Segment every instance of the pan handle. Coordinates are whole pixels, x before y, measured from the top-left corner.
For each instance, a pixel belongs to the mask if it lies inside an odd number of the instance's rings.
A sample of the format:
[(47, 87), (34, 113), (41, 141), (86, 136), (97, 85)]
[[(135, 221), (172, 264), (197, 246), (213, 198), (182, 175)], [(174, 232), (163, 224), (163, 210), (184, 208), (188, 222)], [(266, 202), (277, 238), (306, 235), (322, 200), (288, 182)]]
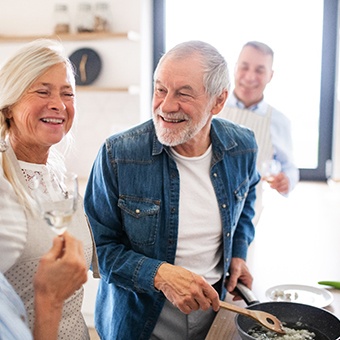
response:
[(246, 303), (249, 306), (254, 304), (259, 303), (259, 301), (252, 291), (242, 283), (238, 282), (236, 287), (235, 289), (242, 298)]

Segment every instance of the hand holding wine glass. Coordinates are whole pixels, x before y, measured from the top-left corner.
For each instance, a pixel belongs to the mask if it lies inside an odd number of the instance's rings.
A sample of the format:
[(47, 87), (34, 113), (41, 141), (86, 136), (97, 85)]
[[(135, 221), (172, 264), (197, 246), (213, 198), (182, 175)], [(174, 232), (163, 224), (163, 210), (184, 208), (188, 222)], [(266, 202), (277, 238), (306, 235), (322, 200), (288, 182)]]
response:
[(57, 235), (61, 235), (64, 233), (71, 222), (73, 214), (74, 214), (77, 208), (78, 194), (78, 179), (76, 174), (72, 173), (66, 173), (57, 185), (57, 190), (53, 191), (53, 193), (48, 191), (42, 177), (40, 176), (35, 176), (33, 192), (41, 216), (45, 219), (47, 223)]
[(275, 179), (273, 178), (281, 172), (281, 163), (274, 159), (270, 159), (263, 162), (261, 166), (261, 173), (262, 179), (269, 183), (270, 183)]

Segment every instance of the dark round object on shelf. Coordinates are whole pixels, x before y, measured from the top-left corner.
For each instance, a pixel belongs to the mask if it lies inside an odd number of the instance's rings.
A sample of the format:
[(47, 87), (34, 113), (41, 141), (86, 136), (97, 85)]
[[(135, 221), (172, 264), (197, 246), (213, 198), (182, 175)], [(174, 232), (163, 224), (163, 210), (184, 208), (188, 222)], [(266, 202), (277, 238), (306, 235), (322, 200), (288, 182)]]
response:
[(90, 48), (81, 48), (72, 53), (69, 58), (74, 66), (76, 73), (75, 80), (76, 78), (76, 85), (89, 85), (93, 83), (98, 77), (100, 73), (102, 66), (101, 58), (98, 53), (94, 50)]

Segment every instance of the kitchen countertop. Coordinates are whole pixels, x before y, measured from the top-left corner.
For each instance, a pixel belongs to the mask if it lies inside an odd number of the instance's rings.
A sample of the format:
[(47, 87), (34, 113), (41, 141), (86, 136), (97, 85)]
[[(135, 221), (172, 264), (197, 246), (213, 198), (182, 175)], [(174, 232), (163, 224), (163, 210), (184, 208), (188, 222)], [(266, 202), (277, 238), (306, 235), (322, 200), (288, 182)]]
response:
[[(340, 290), (329, 288), (325, 286), (318, 285), (318, 281), (340, 281), (339, 251), (340, 231), (339, 225), (340, 217), (339, 203), (340, 199), (340, 185), (337, 191), (332, 191), (324, 184), (310, 186), (308, 183), (300, 182), (288, 199), (271, 193), (264, 197), (266, 205), (260, 221), (256, 228), (256, 234), (254, 242), (250, 245), (247, 262), (254, 279), (252, 290), (261, 303), (269, 300), (264, 296), (267, 289), (274, 286), (284, 284), (298, 284), (328, 289), (333, 295), (334, 300), (326, 309), (335, 314), (340, 320)], [(205, 340), (240, 340), (235, 324), (235, 313), (224, 309), (220, 309)], [(247, 307), (244, 301), (232, 302), (230, 296), (225, 300), (243, 307)]]

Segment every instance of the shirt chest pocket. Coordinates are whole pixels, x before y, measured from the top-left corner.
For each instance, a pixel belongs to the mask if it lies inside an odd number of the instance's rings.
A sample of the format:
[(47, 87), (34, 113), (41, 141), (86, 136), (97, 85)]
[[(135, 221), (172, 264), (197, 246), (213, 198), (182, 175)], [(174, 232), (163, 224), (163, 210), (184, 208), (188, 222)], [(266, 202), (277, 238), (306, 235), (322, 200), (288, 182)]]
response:
[(122, 215), (123, 227), (131, 243), (137, 245), (150, 245), (154, 244), (156, 237), (159, 223), (160, 207), (160, 201), (137, 197), (127, 196), (121, 196), (118, 201), (118, 205), (121, 210)]

